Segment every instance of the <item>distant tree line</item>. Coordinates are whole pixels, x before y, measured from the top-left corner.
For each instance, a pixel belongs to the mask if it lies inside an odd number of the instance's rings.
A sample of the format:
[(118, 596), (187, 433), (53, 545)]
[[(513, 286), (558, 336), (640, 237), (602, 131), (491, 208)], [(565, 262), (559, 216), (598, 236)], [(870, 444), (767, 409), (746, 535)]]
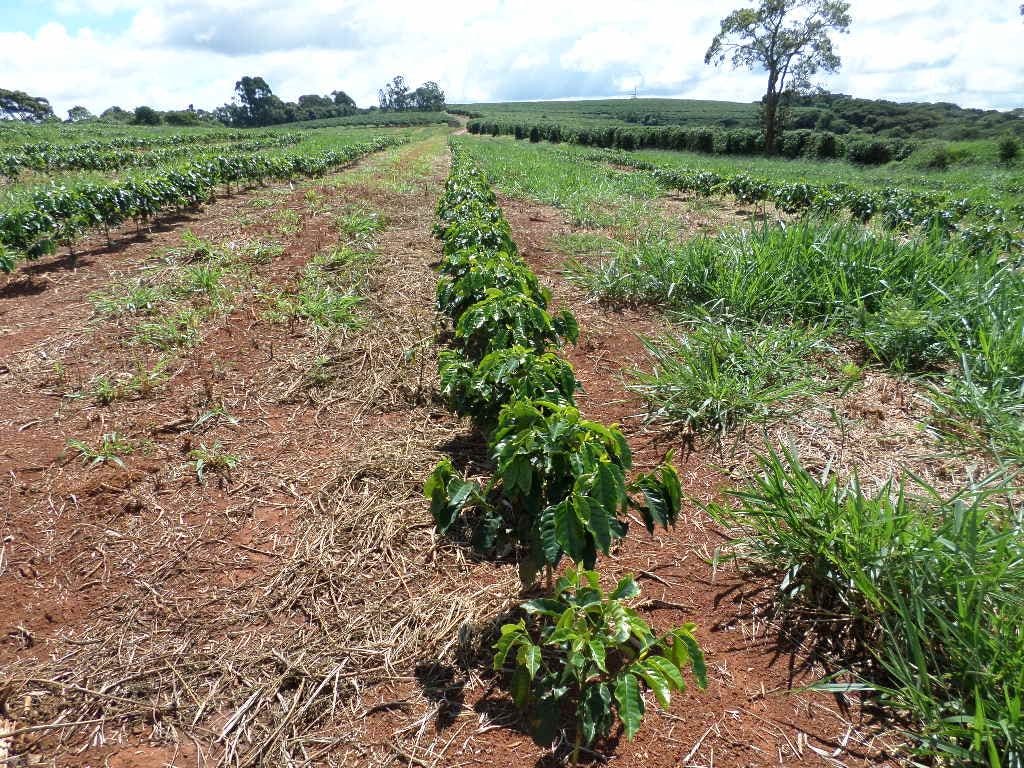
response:
[(445, 93), (435, 81), (428, 81), (414, 90), (410, 90), (403, 76), (398, 75), (382, 88), (378, 92), (380, 110), (393, 111), (415, 110), (422, 111), (441, 111), (445, 109)]
[(272, 92), (270, 86), (262, 76), (243, 76), (235, 85), (235, 99), (213, 111), (214, 117), (223, 124), (238, 127), (258, 127), (300, 121), (339, 117), (355, 114), (360, 111), (352, 98), (342, 90), (336, 90), (327, 95), (308, 94), (300, 96), (296, 102), (286, 102)]
[[(410, 89), (401, 75), (395, 77), (380, 90), (380, 105), (361, 110), (352, 98), (342, 90), (335, 90), (327, 95), (308, 94), (299, 96), (297, 102), (286, 102), (276, 95), (263, 77), (246, 75), (236, 82), (233, 101), (209, 112), (190, 105), (184, 110), (159, 111), (149, 106), (139, 106), (130, 112), (118, 106), (112, 106), (96, 116), (84, 106), (77, 105), (68, 110), (67, 123), (97, 122), (144, 125), (182, 125), (222, 124), (234, 127), (259, 127), (295, 122), (339, 118), (382, 110), (395, 112), (413, 110), (428, 112), (439, 112), (445, 110), (445, 93), (435, 81), (428, 81), (416, 89)], [(19, 91), (0, 89), (0, 118), (36, 123), (59, 121), (48, 99)]]
[[(281, 100), (262, 77), (244, 76), (235, 85), (236, 98), (231, 102), (215, 110), (214, 115), (222, 123), (236, 127), (265, 126), (284, 123), (342, 117), (368, 112), (377, 108), (359, 109), (354, 100), (341, 90), (332, 91), (329, 96), (309, 95), (300, 96), (297, 102), (286, 102)], [(445, 95), (436, 82), (430, 81), (411, 91), (402, 75), (395, 77), (379, 91), (381, 110), (392, 111), (415, 110), (441, 112), (445, 107)]]

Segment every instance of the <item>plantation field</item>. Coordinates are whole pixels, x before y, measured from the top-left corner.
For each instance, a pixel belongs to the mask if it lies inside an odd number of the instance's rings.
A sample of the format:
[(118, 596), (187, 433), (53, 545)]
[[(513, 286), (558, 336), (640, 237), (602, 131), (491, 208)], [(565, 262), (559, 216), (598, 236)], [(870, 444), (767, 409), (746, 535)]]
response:
[[(0, 760), (24, 765), (323, 766), (613, 765), (630, 766), (1017, 766), (1024, 758), (1023, 530), (1016, 475), (1024, 461), (1024, 199), (1019, 168), (983, 162), (922, 174), (908, 160), (886, 166), (580, 147), (455, 131), (434, 125), (301, 125), (266, 131), (0, 132), (0, 155), (22, 157), (0, 196), (0, 442), (0, 594), (0, 732)], [(625, 120), (618, 106), (656, 100), (579, 103), (579, 119)], [(725, 104), (689, 102), (674, 120), (731, 119)], [(511, 115), (540, 105), (484, 105)]]
[(453, 110), (460, 110), (475, 116), (504, 119), (512, 121), (566, 121), (593, 125), (610, 123), (624, 125), (639, 123), (646, 116), (651, 116), (665, 124), (680, 125), (758, 128), (758, 105), (721, 101), (638, 98), (625, 99), (570, 101), (483, 103), (452, 106)]

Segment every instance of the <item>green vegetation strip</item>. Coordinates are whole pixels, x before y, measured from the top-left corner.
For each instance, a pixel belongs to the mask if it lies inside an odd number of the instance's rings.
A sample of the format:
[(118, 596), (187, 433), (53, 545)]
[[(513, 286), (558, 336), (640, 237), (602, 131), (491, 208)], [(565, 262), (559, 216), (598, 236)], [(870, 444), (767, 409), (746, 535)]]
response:
[(0, 270), (10, 272), (22, 258), (34, 259), (54, 251), (59, 244), (70, 245), (87, 231), (102, 228), (107, 230), (128, 220), (145, 221), (164, 210), (188, 206), (208, 200), (216, 185), (292, 178), (297, 175), (318, 176), (367, 154), (404, 143), (405, 139), (392, 136), (382, 136), (367, 142), (357, 143), (321, 152), (278, 156), (242, 155), (195, 160), (177, 167), (106, 184), (86, 184), (72, 188), (58, 186), (37, 190), (14, 208), (0, 212)]
[[(575, 319), (567, 310), (553, 316), (546, 310), (550, 297), (518, 253), (509, 228), (486, 179), (465, 151), (452, 143), (452, 171), (438, 205), (437, 234), (444, 244), (437, 295), (438, 310), (453, 322), (452, 348), (439, 356), (443, 394), (454, 411), (470, 416), (485, 435), (496, 470), (486, 486), (464, 478), (447, 458), (434, 470), (425, 487), (439, 533), (464, 536), (482, 556), (515, 556), (524, 582), (531, 585), (542, 570), (547, 572), (548, 596), (522, 604), (520, 620), (502, 626), (493, 663), (496, 672), (508, 672), (513, 700), (526, 714), (538, 743), (550, 744), (566, 706), (575, 715), (575, 762), (581, 747), (609, 734), (617, 718), (630, 739), (640, 726), (645, 706), (642, 690), (650, 689), (661, 706), (669, 705), (671, 693), (685, 689), (684, 670), (689, 667), (701, 687), (707, 684), (704, 662), (690, 624), (659, 635), (626, 603), (640, 592), (633, 578), (625, 576), (609, 594), (603, 591), (594, 568), (598, 551), (608, 554), (613, 541), (626, 535), (628, 510), (638, 510), (649, 530), (676, 522), (682, 493), (670, 456), (652, 472), (627, 480), (631, 465), (630, 449), (619, 428), (583, 419), (573, 403), (577, 382), (570, 365), (550, 350), (579, 335)], [(565, 555), (576, 564), (552, 587), (553, 571)]]
[[(923, 375), (930, 384), (941, 425), (952, 438), (989, 448), (1000, 459), (1024, 463), (1024, 277), (996, 246), (977, 253), (967, 253), (962, 242), (933, 235), (909, 240), (891, 234), (871, 232), (852, 224), (839, 225), (808, 220), (789, 226), (767, 226), (754, 231), (729, 231), (713, 237), (696, 237), (680, 245), (662, 241), (644, 241), (632, 247), (619, 246), (617, 256), (594, 266), (575, 266), (573, 276), (602, 299), (625, 304), (647, 303), (691, 314), (714, 314), (740, 325), (789, 325), (835, 332), (862, 343), (866, 356), (898, 372)], [(711, 366), (695, 363), (695, 371)]]
[(164, 164), (195, 153), (197, 147), (212, 144), (220, 137), (220, 143), (231, 144), (230, 150), (236, 153), (257, 151), (265, 148), (286, 146), (298, 143), (302, 138), (301, 134), (293, 133), (258, 138), (247, 137), (243, 140), (235, 140), (231, 135), (191, 137), (193, 141), (166, 142), (167, 146), (155, 147), (141, 152), (137, 141), (145, 145), (149, 143), (138, 139), (127, 146), (104, 147), (100, 142), (72, 145), (44, 143), (23, 147), (14, 152), (0, 154), (0, 174), (15, 180), (20, 171), (26, 169), (41, 172), (50, 172), (60, 170), (113, 170), (129, 167), (150, 167)]
[(972, 250), (983, 250), (994, 245), (1019, 252), (1024, 251), (1024, 202), (1018, 201), (1009, 206), (982, 200), (956, 197), (951, 193), (910, 190), (904, 187), (889, 186), (877, 189), (866, 189), (840, 182), (821, 184), (780, 182), (752, 177), (744, 173), (722, 173), (700, 169), (672, 170), (621, 152), (593, 152), (587, 155), (589, 159), (632, 167), (649, 173), (663, 186), (707, 197), (727, 193), (744, 203), (770, 202), (786, 213), (811, 213), (833, 216), (844, 213), (863, 223), (878, 219), (888, 228), (903, 231), (917, 229), (959, 234)]
[[(509, 135), (534, 142), (544, 141), (623, 150), (631, 150), (648, 148), (730, 155), (746, 155), (759, 154), (765, 151), (764, 134), (759, 129), (662, 126), (656, 127), (607, 124), (585, 124), (475, 119), (466, 123), (469, 133), (494, 136)], [(809, 157), (819, 159), (844, 158), (860, 165), (876, 165), (904, 159), (914, 151), (914, 143), (899, 139), (882, 139), (866, 137), (845, 138), (829, 132), (798, 129), (786, 132), (777, 142), (776, 151), (784, 157)]]

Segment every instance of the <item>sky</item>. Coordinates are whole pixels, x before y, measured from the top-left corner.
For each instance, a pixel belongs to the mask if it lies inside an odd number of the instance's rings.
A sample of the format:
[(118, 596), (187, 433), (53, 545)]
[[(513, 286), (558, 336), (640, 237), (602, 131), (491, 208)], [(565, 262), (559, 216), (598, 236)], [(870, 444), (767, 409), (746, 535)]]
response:
[[(0, 0), (0, 87), (48, 97), (59, 115), (80, 104), (97, 113), (114, 104), (129, 109), (144, 103), (159, 109), (213, 108), (232, 99), (234, 83), (243, 75), (262, 75), (278, 96), (291, 101), (304, 94), (344, 90), (362, 106), (375, 105), (377, 89), (396, 74), (403, 74), (412, 86), (433, 79), (446, 91), (449, 103), (627, 96), (635, 87), (641, 95), (747, 101), (760, 99), (766, 79), (763, 73), (704, 65), (703, 56), (724, 15), (754, 0), (646, 0), (642, 3), (598, 0), (401, 0)], [(1011, 109), (1024, 106), (1024, 22), (1019, 13), (1020, 0), (851, 0), (852, 28), (835, 42), (843, 63), (839, 74), (822, 76), (816, 82), (834, 92), (899, 101), (948, 101), (969, 107)]]

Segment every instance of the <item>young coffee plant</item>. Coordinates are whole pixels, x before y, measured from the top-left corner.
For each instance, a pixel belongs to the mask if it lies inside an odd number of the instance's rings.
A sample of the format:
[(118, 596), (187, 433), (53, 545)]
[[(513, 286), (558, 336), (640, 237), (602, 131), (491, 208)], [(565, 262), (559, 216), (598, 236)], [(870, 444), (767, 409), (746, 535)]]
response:
[(466, 309), (487, 297), (489, 290), (496, 289), (507, 294), (519, 294), (529, 297), (542, 309), (546, 309), (550, 298), (550, 291), (540, 287), (534, 274), (524, 263), (511, 259), (496, 259), (475, 261), (460, 277), (441, 277), (437, 287), (437, 309), (457, 323)]
[(521, 606), (527, 617), (502, 626), (493, 661), (494, 670), (509, 672), (514, 703), (525, 713), (537, 743), (550, 744), (556, 735), (557, 725), (564, 711), (572, 711), (575, 722), (575, 746), (572, 759), (577, 764), (580, 748), (609, 735), (617, 719), (630, 741), (640, 728), (646, 707), (643, 690), (650, 690), (661, 708), (669, 707), (672, 693), (686, 691), (684, 673), (688, 668), (700, 689), (707, 686), (705, 660), (694, 634), (695, 625), (688, 624), (659, 635), (626, 603), (641, 592), (633, 577), (624, 577), (610, 594), (602, 591), (597, 572), (570, 568), (559, 580), (552, 597), (532, 600)]
[(612, 541), (625, 536), (628, 526), (625, 519), (630, 508), (639, 511), (648, 530), (674, 523), (680, 510), (681, 494), (678, 476), (668, 456), (661, 466), (629, 483), (625, 477), (631, 466), (631, 452), (619, 429), (582, 419), (576, 407), (548, 402), (513, 401), (501, 411), (491, 444), (497, 472), (485, 488), (458, 475), (449, 460), (442, 461), (428, 479), (425, 489), (438, 530), (445, 534), (461, 520), (469, 527), (473, 545), (484, 554), (503, 555), (518, 551), (521, 579), (531, 585), (541, 569), (547, 568), (548, 582), (562, 555), (592, 568), (598, 551), (609, 553)]
[(551, 352), (537, 353), (522, 346), (491, 352), (477, 365), (453, 351), (440, 352), (438, 364), (441, 382), (441, 392), (450, 408), (458, 414), (468, 416), (487, 431), (492, 428), (502, 407), (513, 400), (544, 400), (571, 405), (578, 384), (570, 364)]
[(490, 352), (519, 345), (542, 353), (549, 345), (556, 345), (563, 340), (575, 343), (578, 338), (579, 330), (574, 316), (566, 309), (553, 317), (532, 299), (525, 295), (492, 289), (488, 291), (485, 298), (469, 307), (461, 316), (456, 326), (455, 342), (468, 359), (480, 360)]

